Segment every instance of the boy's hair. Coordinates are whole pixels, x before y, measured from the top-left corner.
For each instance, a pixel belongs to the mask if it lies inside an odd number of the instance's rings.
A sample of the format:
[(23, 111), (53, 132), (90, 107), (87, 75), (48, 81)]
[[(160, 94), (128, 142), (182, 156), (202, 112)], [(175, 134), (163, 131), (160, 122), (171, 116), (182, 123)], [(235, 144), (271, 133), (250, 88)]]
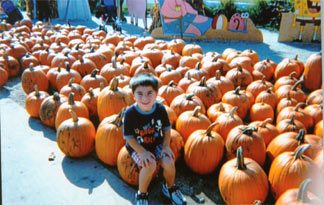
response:
[(130, 82), (130, 86), (132, 90), (133, 94), (134, 93), (137, 87), (140, 86), (152, 86), (152, 88), (156, 91), (158, 91), (159, 86), (159, 82), (158, 80), (153, 74), (149, 73), (139, 73), (131, 78)]

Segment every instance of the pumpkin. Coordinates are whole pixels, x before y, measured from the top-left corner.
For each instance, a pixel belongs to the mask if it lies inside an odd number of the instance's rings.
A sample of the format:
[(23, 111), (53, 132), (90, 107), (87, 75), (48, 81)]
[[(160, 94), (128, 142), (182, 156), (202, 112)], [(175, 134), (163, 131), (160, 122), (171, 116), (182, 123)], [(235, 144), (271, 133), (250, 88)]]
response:
[(235, 127), (239, 125), (243, 125), (243, 122), (241, 118), (236, 114), (237, 106), (234, 106), (229, 113), (224, 113), (219, 115), (215, 121), (217, 123), (214, 129), (214, 131), (215, 131), (221, 135), (225, 143), (229, 132)]
[(110, 115), (119, 113), (121, 111), (123, 107), (126, 107), (132, 104), (131, 98), (125, 91), (118, 87), (118, 81), (115, 77), (111, 82), (109, 86), (105, 87), (98, 95), (97, 110), (100, 121), (104, 119), (106, 117), (110, 116)]
[(169, 52), (164, 53), (162, 58), (161, 60), (161, 64), (168, 64), (174, 67), (175, 68), (177, 68), (179, 66), (179, 62), (181, 57), (181, 55), (180, 55), (172, 50)]
[(204, 105), (207, 109), (212, 105), (216, 103), (220, 102), (221, 98), (221, 93), (218, 87), (206, 83), (206, 78), (204, 77), (199, 81), (201, 82), (195, 82), (189, 85), (187, 89), (186, 93), (192, 93), (200, 98), (204, 104)]
[[(294, 77), (297, 74), (296, 71), (291, 72), (288, 76), (283, 76), (276, 80), (274, 84), (274, 89), (277, 90), (282, 86), (285, 85), (295, 85), (296, 82), (298, 82), (298, 79)], [(300, 87), (301, 87), (301, 85), (297, 85)]]
[(308, 192), (308, 188), (309, 184), (313, 181), (309, 178), (307, 179), (306, 179), (300, 184), (299, 188), (295, 188), (289, 189), (282, 194), (280, 196), (277, 200), (276, 203), (277, 205), (282, 204), (282, 205), (295, 204), (318, 204), (318, 205), (323, 203), (316, 195), (309, 191)]
[(225, 142), (226, 152), (226, 156), (228, 160), (234, 158), (237, 151), (238, 147), (242, 146), (242, 148), (245, 154), (245, 156), (250, 158), (254, 160), (262, 167), (264, 163), (266, 158), (266, 150), (265, 143), (263, 139), (260, 134), (257, 133), (257, 128), (253, 127), (250, 127), (246, 125), (239, 125), (235, 127), (228, 133), (228, 134), (227, 138)]
[(173, 129), (171, 129), (170, 140), (170, 147), (174, 155), (176, 161), (181, 157), (182, 151), (183, 146), (184, 148), (184, 143), (183, 138), (177, 130)]
[(238, 115), (241, 119), (244, 119), (246, 116), (250, 108), (250, 101), (247, 95), (243, 93), (240, 91), (241, 87), (239, 85), (235, 90), (226, 92), (223, 96), (221, 101), (225, 103), (227, 103), (233, 106), (237, 106), (238, 107), (237, 111)]
[(302, 129), (298, 132), (300, 133), (292, 132), (287, 132), (279, 134), (279, 135), (270, 142), (267, 148), (267, 152), (268, 158), (271, 161), (280, 154), (284, 152), (290, 151), (294, 151), (299, 145), (305, 144), (309, 144), (313, 145), (307, 150), (306, 149), (305, 155), (313, 159), (315, 155), (321, 142), (321, 138), (315, 135), (306, 135), (304, 130)]
[(323, 94), (322, 96), (323, 91), (322, 89), (318, 89), (313, 91), (307, 96), (306, 102), (308, 102), (306, 103), (310, 105), (311, 104), (322, 104), (323, 100)]
[(163, 52), (161, 50), (153, 48), (154, 49), (144, 49), (141, 51), (141, 55), (147, 57), (151, 61), (154, 68), (160, 64), (161, 64), (161, 61), (163, 56)]
[(241, 67), (245, 69), (251, 73), (253, 72), (253, 65), (254, 65), (251, 58), (246, 56), (241, 56), (241, 55), (232, 59), (229, 65), (232, 69), (233, 68)]
[(123, 109), (119, 114), (115, 114), (109, 117), (106, 117), (99, 125), (96, 133), (95, 140), (95, 150), (97, 155), (100, 160), (107, 164), (111, 166), (116, 166), (117, 164), (117, 159), (120, 149), (125, 145), (125, 141), (123, 138), (123, 134), (122, 119), (124, 115), (124, 113), (126, 109)]
[(174, 127), (175, 123), (177, 119), (177, 116), (174, 110), (167, 105), (165, 105), (165, 108), (167, 112), (168, 116), (171, 126), (172, 127)]
[(8, 72), (2, 67), (0, 67), (0, 89), (8, 80)]
[(260, 61), (255, 63), (253, 67), (253, 68), (254, 71), (258, 71), (263, 74), (268, 82), (271, 78), (272, 79), (276, 65), (272, 64), (275, 62), (271, 62), (271, 61), (268, 57), (266, 60)]
[(203, 53), (201, 46), (195, 43), (193, 44), (187, 44), (183, 47), (182, 52), (182, 56), (186, 56), (196, 53), (204, 54)]
[(83, 86), (77, 83), (74, 83), (75, 78), (73, 76), (69, 81), (67, 85), (63, 86), (60, 91), (60, 95), (61, 94), (67, 97), (68, 97), (70, 93), (72, 93), (74, 94), (74, 98), (76, 101), (80, 101), (83, 96), (86, 92), (86, 91)]
[(292, 114), (290, 118), (291, 119), (284, 119), (280, 121), (276, 124), (276, 126), (280, 134), (281, 133), (288, 132), (288, 131), (297, 132), (297, 133), (302, 129), (307, 130), (303, 123), (298, 120), (295, 119), (295, 114)]
[(79, 84), (82, 78), (80, 74), (76, 71), (71, 69), (70, 66), (71, 65), (67, 62), (65, 62), (65, 65), (66, 69), (64, 70), (60, 70), (62, 71), (58, 73), (56, 79), (56, 85), (58, 90), (60, 91), (62, 87), (63, 87), (68, 84), (71, 78), (74, 78), (74, 83), (75, 83)]
[(322, 84), (322, 58), (321, 54), (314, 53), (307, 58), (305, 65), (305, 69), (303, 74), (304, 78), (304, 85), (307, 89), (312, 91), (318, 89), (320, 89)]
[(255, 99), (255, 103), (265, 103), (269, 105), (273, 108), (273, 111), (276, 111), (277, 102), (277, 98), (276, 94), (272, 91), (273, 89), (273, 87), (271, 87), (266, 90), (262, 91), (257, 95)]
[(274, 72), (274, 79), (277, 80), (281, 77), (284, 76), (288, 76), (290, 73), (295, 72), (296, 72), (296, 77), (299, 78), (300, 74), (300, 69), (299, 64), (291, 59), (287, 58), (286, 58), (279, 62)]
[[(134, 186), (138, 186), (139, 175), (141, 168), (140, 166), (136, 165), (134, 161), (130, 155), (129, 154), (126, 147), (124, 145), (120, 150), (118, 154), (117, 161), (117, 168), (120, 175), (123, 180), (130, 185)], [(157, 163), (156, 166), (155, 171), (152, 176), (152, 178), (156, 176), (158, 174), (160, 167), (159, 163)]]
[(191, 69), (186, 72), (186, 73), (190, 72), (190, 76), (198, 81), (202, 79), (204, 76), (206, 79), (206, 81), (209, 77), (209, 75), (207, 71), (201, 69), (200, 67), (201, 63), (199, 62), (195, 65), (194, 69)]
[(267, 104), (262, 102), (263, 103), (257, 103), (253, 104), (251, 108), (250, 109), (249, 116), (251, 121), (262, 121), (268, 118), (274, 119), (274, 112), (272, 107), (271, 106)]
[(314, 134), (321, 137), (323, 136), (323, 120), (320, 121), (315, 125), (314, 130)]
[(24, 70), (27, 68), (29, 68), (31, 63), (35, 66), (39, 65), (39, 60), (34, 56), (27, 52), (26, 55), (23, 56), (20, 60), (21, 69)]
[(51, 63), (51, 67), (56, 67), (60, 65), (60, 63), (63, 67), (68, 68), (65, 66), (67, 66), (66, 62), (68, 62), (69, 65), (73, 65), (73, 63), (77, 60), (73, 57), (75, 56), (70, 55), (69, 52), (64, 53), (66, 54), (61, 53), (57, 54), (52, 60)]
[(169, 51), (170, 50), (181, 55), (182, 55), (182, 51), (186, 44), (184, 40), (180, 39), (173, 39), (167, 43), (167, 47)]
[(225, 163), (221, 168), (219, 173), (218, 182), (218, 186), (222, 197), (227, 204), (252, 204), (256, 200), (263, 202), (266, 200), (268, 193), (269, 187), (266, 174), (261, 167), (257, 162), (250, 158), (245, 158), (243, 155), (244, 151), (242, 147), (239, 147), (237, 150), (236, 158), (230, 160)]
[(172, 101), (170, 105), (170, 108), (172, 108), (177, 116), (178, 116), (185, 111), (194, 110), (195, 107), (200, 106), (201, 108), (201, 113), (205, 114), (206, 112), (205, 106), (204, 105), (202, 101), (198, 97), (191, 93), (192, 94), (187, 94), (183, 93), (175, 97)]
[(234, 87), (238, 87), (239, 86), (243, 88), (244, 90), (251, 82), (252, 84), (253, 78), (249, 71), (245, 69), (240, 66), (236, 67), (238, 68), (234, 68), (230, 70), (226, 73), (225, 77), (232, 81), (234, 85)]
[[(157, 74), (159, 76), (168, 69), (173, 70), (174, 70), (174, 67), (172, 65), (166, 64), (159, 64), (156, 68), (155, 66), (155, 71)], [(182, 76), (182, 75), (180, 72), (181, 76)]]
[(284, 108), (278, 113), (277, 118), (277, 125), (281, 120), (285, 119), (289, 119), (293, 114), (295, 119), (303, 123), (307, 130), (308, 129), (312, 128), (314, 123), (312, 116), (310, 116), (307, 112), (306, 113), (302, 107), (305, 106), (305, 103), (298, 103), (295, 107), (289, 106)]
[(222, 75), (225, 75), (231, 68), (229, 64), (219, 56), (216, 56), (209, 60), (205, 60), (204, 62), (201, 62), (201, 69), (207, 71), (210, 77), (215, 75), (215, 72), (219, 71)]
[(28, 114), (32, 117), (38, 118), (39, 116), (39, 112), (41, 103), (43, 102), (45, 98), (49, 96), (49, 95), (47, 92), (43, 91), (39, 91), (37, 85), (34, 86), (34, 91), (28, 94), (25, 100), (25, 107)]
[(268, 178), (270, 185), (272, 193), (275, 199), (278, 199), (280, 196), (282, 194), (289, 189), (294, 188), (298, 188), (301, 182), (310, 177), (313, 180), (317, 180), (320, 175), (318, 167), (315, 164), (310, 158), (304, 155), (304, 153), (310, 146), (309, 144), (305, 144), (296, 148), (295, 152), (285, 152), (277, 156), (273, 161), (270, 167)]
[(135, 75), (136, 70), (141, 66), (143, 66), (146, 61), (148, 65), (146, 65), (152, 69), (153, 69), (153, 66), (151, 61), (147, 57), (141, 56), (137, 56), (139, 57), (135, 57), (132, 61), (131, 66), (130, 64), (129, 75), (131, 76)]
[(202, 175), (204, 174), (208, 174), (214, 171), (217, 167), (222, 159), (224, 150), (224, 142), (221, 136), (217, 133), (212, 130), (216, 123), (212, 123), (206, 130), (199, 129), (192, 133), (188, 138), (185, 144), (184, 151), (184, 159), (186, 163), (194, 172)]
[(74, 111), (77, 116), (89, 119), (89, 112), (86, 106), (82, 102), (74, 100), (74, 94), (71, 92), (68, 97), (68, 101), (61, 104), (58, 109), (56, 114), (55, 121), (55, 128), (58, 129), (59, 125), (64, 121), (71, 118), (70, 110)]
[(87, 92), (91, 86), (91, 88), (95, 88), (100, 87), (100, 83), (104, 83), (103, 84), (104, 87), (108, 85), (106, 78), (105, 78), (101, 75), (97, 75), (99, 71), (98, 69), (94, 69), (91, 73), (84, 76), (81, 81), (80, 84)]
[(225, 103), (220, 102), (215, 104), (214, 104), (209, 107), (207, 111), (207, 115), (208, 117), (211, 121), (212, 122), (216, 121), (216, 120), (221, 114), (226, 113), (230, 113), (233, 107), (232, 105)]
[(20, 73), (20, 66), (19, 61), (15, 58), (11, 56), (8, 56), (7, 52), (6, 51), (4, 55), (0, 57), (0, 64), (4, 65), (2, 66), (8, 73), (8, 77), (14, 77), (19, 75)]
[(88, 54), (87, 52), (84, 56), (83, 54), (83, 58), (86, 58), (92, 60), (93, 63), (95, 63), (97, 69), (98, 68), (100, 71), (102, 67), (108, 63), (112, 62), (111, 61), (111, 59), (109, 59), (103, 54), (99, 52), (95, 52), (93, 48)]
[(193, 78), (192, 79), (189, 71), (188, 73), (186, 73), (182, 79), (178, 82), (178, 88), (179, 86), (182, 90), (186, 91), (190, 84), (194, 83), (192, 82), (197, 82), (197, 80)]
[(73, 157), (82, 157), (86, 156), (91, 153), (94, 147), (95, 138), (96, 132), (95, 128), (91, 121), (86, 118), (79, 117), (73, 112), (75, 111), (70, 110), (72, 117), (72, 119), (65, 120), (58, 128), (57, 133), (57, 143), (59, 148), (66, 156)]
[(174, 98), (179, 95), (184, 93), (184, 91), (175, 84), (174, 81), (170, 81), (168, 85), (163, 85), (160, 87), (158, 91), (158, 95), (164, 98), (168, 104), (169, 105), (170, 105)]
[(251, 92), (254, 97), (255, 99), (259, 93), (268, 89), (274, 86), (273, 85), (273, 84), (265, 80), (267, 79), (263, 78), (262, 80), (258, 80), (254, 81), (251, 83), (246, 87), (246, 91)]
[(183, 138), (184, 142), (186, 142), (188, 138), (192, 133), (198, 129), (207, 129), (211, 123), (207, 116), (206, 116), (199, 111), (201, 110), (200, 106), (198, 106), (192, 111), (186, 111), (179, 115), (176, 121), (176, 130), (180, 133)]
[(290, 97), (290, 92), (288, 92), (286, 97), (281, 99), (277, 104), (276, 113), (279, 114), (281, 110), (285, 108), (285, 107), (292, 106), (296, 106), (298, 103), (299, 102), (295, 99)]
[(144, 62), (144, 64), (140, 65), (136, 70), (134, 74), (135, 75), (136, 75), (140, 73), (150, 73), (154, 75), (155, 76), (157, 76), (157, 74), (154, 69), (148, 62)]
[(67, 101), (67, 99), (65, 96), (58, 94), (60, 93), (55, 92), (52, 96), (49, 96), (45, 98), (41, 104), (39, 112), (39, 116), (43, 124), (44, 124), (50, 127), (55, 127), (55, 120), (58, 109), (61, 104)]
[(273, 120), (272, 118), (268, 118), (263, 121), (254, 121), (247, 125), (249, 126), (258, 128), (257, 129), (257, 133), (259, 133), (264, 140), (266, 147), (267, 147), (270, 142), (276, 137), (279, 135), (279, 132), (277, 128), (272, 124), (271, 124)]
[(65, 68), (61, 68), (60, 64), (58, 67), (52, 68), (47, 72), (46, 77), (48, 78), (50, 86), (53, 90), (58, 90), (56, 80), (58, 74), (62, 72), (66, 71)]
[(212, 84), (217, 87), (218, 87), (222, 95), (222, 96), (227, 92), (233, 90), (234, 90), (234, 85), (232, 81), (223, 76), (221, 76), (221, 71), (217, 70), (215, 74), (215, 77), (211, 78), (208, 79), (207, 82), (208, 83)]
[(116, 57), (114, 56), (111, 61), (112, 62), (105, 65), (104, 65), (100, 71), (100, 75), (106, 79), (107, 83), (111, 83), (110, 82), (113, 78), (122, 74), (123, 75), (129, 76), (129, 70), (128, 72), (129, 66), (130, 65), (122, 64), (116, 61)]
[(304, 80), (298, 80), (293, 86), (291, 85), (284, 85), (278, 88), (278, 90), (276, 90), (276, 93), (278, 102), (283, 98), (287, 96), (288, 92), (289, 92), (290, 97), (295, 99), (299, 102), (305, 102), (306, 100), (306, 95), (302, 89), (298, 87), (303, 81)]
[(95, 63), (91, 60), (90, 59), (79, 56), (79, 59), (72, 63), (71, 69), (78, 71), (82, 77), (87, 76), (85, 75), (91, 74), (94, 69), (96, 69), (96, 67)]
[(247, 49), (243, 51), (241, 55), (241, 56), (245, 56), (251, 58), (253, 66), (254, 65), (258, 62), (259, 62), (259, 57), (258, 53), (254, 50), (250, 49)]
[(24, 71), (21, 78), (21, 85), (25, 93), (28, 94), (34, 90), (34, 85), (37, 85), (38, 89), (42, 91), (47, 91), (49, 84), (48, 80), (45, 73), (44, 72), (40, 70), (34, 69), (32, 62), (29, 66), (29, 69), (24, 70)]
[[(195, 68), (197, 64), (198, 62), (199, 64), (199, 59), (196, 57), (189, 55), (191, 56), (182, 56), (179, 61), (179, 66), (184, 67)], [(207, 73), (206, 70), (205, 72)]]
[(172, 69), (168, 66), (167, 66), (165, 71), (164, 72), (160, 74), (159, 79), (161, 80), (162, 84), (163, 85), (167, 85), (170, 81), (174, 81), (177, 85), (178, 83), (182, 78), (182, 76), (180, 72), (176, 70)]

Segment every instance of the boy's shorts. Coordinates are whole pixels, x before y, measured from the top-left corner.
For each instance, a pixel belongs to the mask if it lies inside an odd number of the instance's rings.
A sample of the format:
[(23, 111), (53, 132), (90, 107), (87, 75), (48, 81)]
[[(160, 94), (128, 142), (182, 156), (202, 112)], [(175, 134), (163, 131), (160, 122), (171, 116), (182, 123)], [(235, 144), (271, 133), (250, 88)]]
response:
[[(152, 152), (156, 158), (156, 160), (160, 160), (162, 158), (161, 154), (163, 146), (164, 145), (160, 144), (159, 145), (158, 144)], [(141, 166), (140, 163), (140, 155), (136, 152), (134, 151), (131, 156), (135, 163), (139, 166)]]

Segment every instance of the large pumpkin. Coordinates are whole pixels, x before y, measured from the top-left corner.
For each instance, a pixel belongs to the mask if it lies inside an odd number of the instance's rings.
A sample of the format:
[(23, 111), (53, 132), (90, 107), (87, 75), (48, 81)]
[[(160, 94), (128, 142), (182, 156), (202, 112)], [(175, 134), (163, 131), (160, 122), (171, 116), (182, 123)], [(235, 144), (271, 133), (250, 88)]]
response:
[(321, 88), (322, 82), (322, 55), (320, 54), (315, 53), (308, 57), (308, 58), (306, 61), (304, 73), (304, 86), (308, 89), (312, 91), (317, 89)]
[(274, 198), (278, 199), (280, 195), (289, 189), (294, 188), (298, 188), (301, 182), (306, 179), (310, 178), (315, 181), (319, 178), (320, 174), (318, 167), (315, 164), (310, 158), (304, 155), (304, 152), (310, 147), (309, 143), (304, 145), (300, 146), (293, 152), (285, 152), (276, 157), (272, 163), (269, 172), (268, 178), (270, 183), (271, 189), (272, 195), (273, 193)]
[(186, 163), (195, 173), (202, 174), (208, 174), (214, 171), (219, 164), (222, 159), (223, 155), (224, 147), (224, 142), (221, 136), (217, 133), (212, 130), (216, 123), (214, 123), (209, 126), (207, 130), (201, 129), (197, 130), (190, 135), (185, 144), (184, 151), (184, 158)]
[(105, 88), (99, 93), (98, 97), (97, 108), (98, 114), (100, 121), (104, 119), (106, 117), (110, 116), (110, 115), (119, 113), (122, 109), (123, 107), (127, 107), (128, 106), (132, 103), (131, 98), (127, 93), (120, 88), (118, 86), (118, 81), (115, 77), (111, 82), (109, 86)]
[(237, 150), (236, 158), (233, 159), (226, 162), (222, 167), (219, 174), (218, 183), (219, 189), (222, 197), (227, 204), (252, 204), (256, 200), (264, 202), (268, 194), (269, 187), (266, 174), (258, 163), (250, 158), (243, 157), (243, 150), (241, 146)]
[[(120, 175), (123, 180), (127, 183), (133, 186), (138, 186), (139, 174), (141, 167), (135, 164), (134, 160), (132, 158), (129, 154), (125, 146), (123, 146), (120, 150), (118, 154), (117, 161), (117, 168)], [(152, 177), (152, 178), (156, 176), (159, 170), (160, 166), (161, 165), (157, 164), (156, 169)]]
[(72, 119), (65, 120), (58, 128), (57, 133), (57, 142), (58, 146), (62, 152), (66, 155), (70, 157), (83, 157), (89, 154), (93, 150), (94, 146), (95, 137), (96, 131), (94, 126), (91, 121), (85, 118), (79, 117), (71, 110)]
[(125, 144), (125, 140), (123, 139), (123, 135), (122, 120), (125, 110), (124, 108), (118, 115), (116, 114), (109, 117), (106, 117), (99, 125), (96, 133), (95, 142), (95, 150), (97, 155), (100, 160), (107, 164), (111, 166), (116, 166), (117, 164), (117, 160), (118, 154), (120, 150)]

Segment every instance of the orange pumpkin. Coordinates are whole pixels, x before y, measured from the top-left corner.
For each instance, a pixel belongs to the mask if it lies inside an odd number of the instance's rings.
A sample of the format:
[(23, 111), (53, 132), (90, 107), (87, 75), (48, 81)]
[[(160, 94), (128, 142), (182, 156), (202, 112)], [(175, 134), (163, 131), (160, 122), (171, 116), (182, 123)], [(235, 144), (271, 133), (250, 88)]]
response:
[(321, 54), (319, 54), (315, 53), (308, 57), (305, 64), (304, 77), (304, 86), (308, 89), (312, 91), (317, 89), (321, 88), (322, 82), (322, 58)]
[(35, 117), (38, 118), (39, 116), (39, 112), (41, 103), (43, 102), (45, 98), (49, 96), (49, 95), (47, 92), (43, 91), (39, 91), (37, 85), (34, 86), (34, 91), (28, 94), (25, 100), (25, 107), (27, 112), (31, 117)]
[(230, 160), (225, 163), (221, 168), (218, 179), (218, 186), (222, 197), (227, 204), (252, 204), (256, 200), (263, 202), (266, 200), (268, 193), (269, 187), (266, 174), (258, 163), (250, 158), (245, 158), (243, 155), (244, 151), (242, 147), (239, 147), (236, 152), (236, 158)]
[(212, 123), (206, 130), (202, 129), (197, 130), (190, 135), (185, 144), (184, 151), (184, 158), (186, 163), (194, 172), (202, 175), (204, 174), (208, 174), (214, 171), (217, 167), (222, 159), (224, 150), (224, 142), (221, 136), (217, 133), (212, 130), (216, 123)]
[(95, 137), (96, 131), (94, 126), (91, 121), (86, 118), (79, 117), (73, 112), (75, 111), (70, 110), (72, 119), (68, 119), (62, 122), (62, 124), (58, 127), (57, 134), (57, 143), (59, 148), (66, 156), (73, 157), (82, 157), (86, 156), (91, 153), (94, 147)]

